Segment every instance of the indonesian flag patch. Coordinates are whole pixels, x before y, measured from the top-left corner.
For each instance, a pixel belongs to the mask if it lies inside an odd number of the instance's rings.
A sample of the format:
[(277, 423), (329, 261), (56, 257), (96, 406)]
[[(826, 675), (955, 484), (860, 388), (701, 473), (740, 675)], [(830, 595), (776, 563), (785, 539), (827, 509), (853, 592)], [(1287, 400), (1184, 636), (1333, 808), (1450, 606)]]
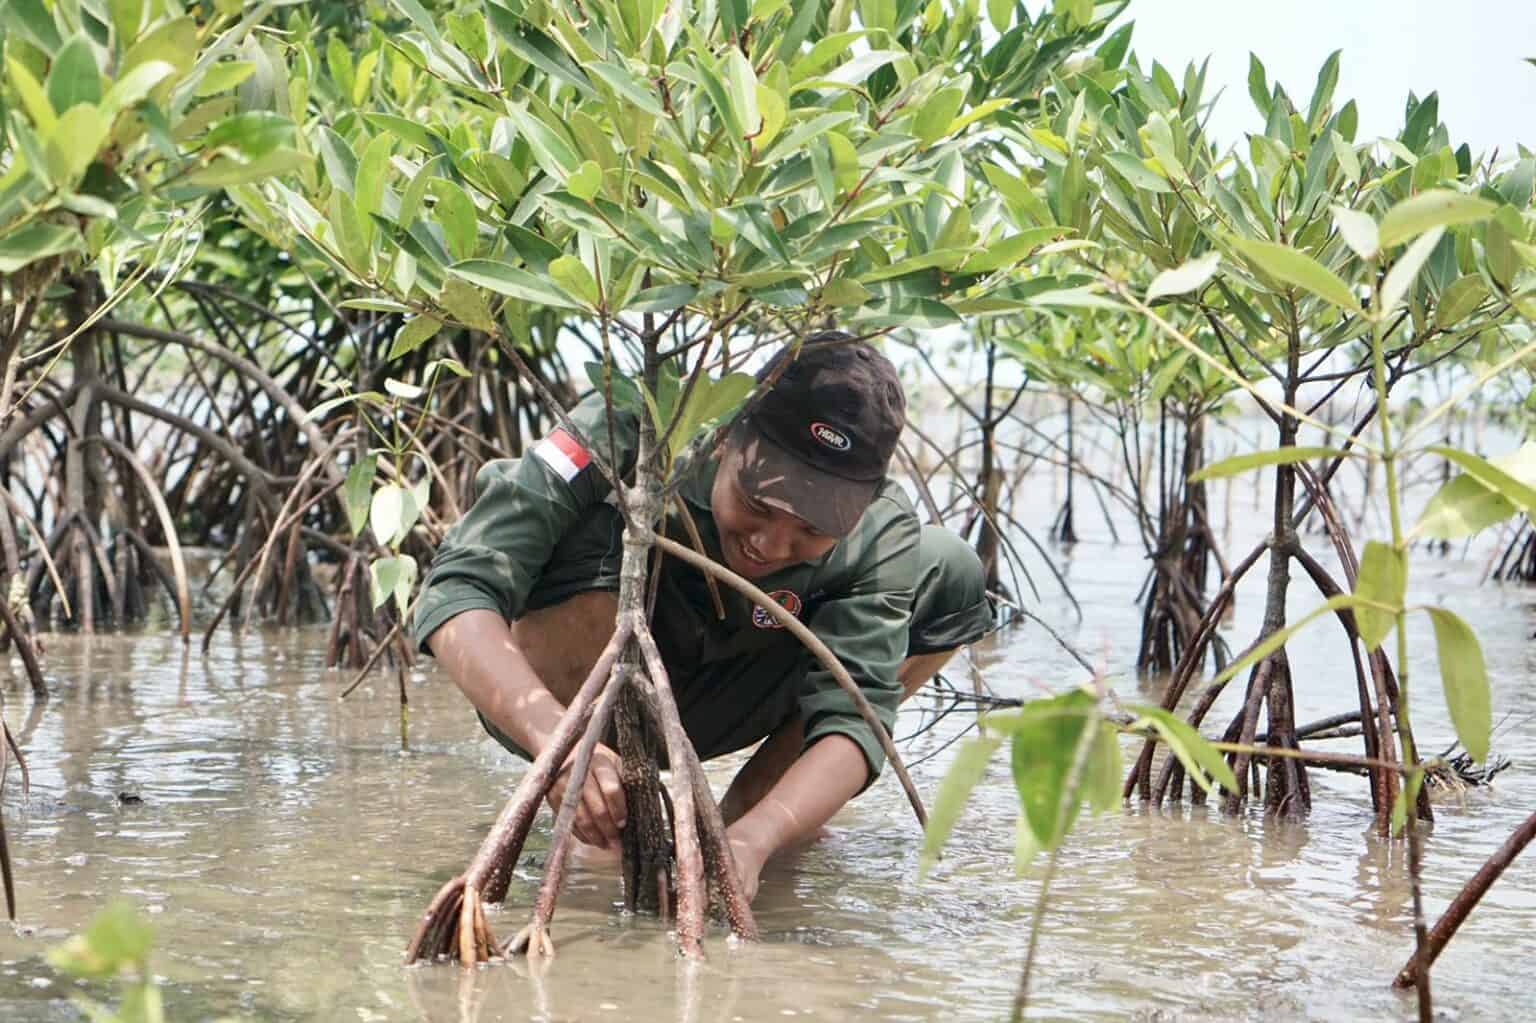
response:
[(542, 439), (534, 446), (533, 453), (566, 482), (571, 482), (590, 462), (589, 453), (564, 428), (557, 428)]

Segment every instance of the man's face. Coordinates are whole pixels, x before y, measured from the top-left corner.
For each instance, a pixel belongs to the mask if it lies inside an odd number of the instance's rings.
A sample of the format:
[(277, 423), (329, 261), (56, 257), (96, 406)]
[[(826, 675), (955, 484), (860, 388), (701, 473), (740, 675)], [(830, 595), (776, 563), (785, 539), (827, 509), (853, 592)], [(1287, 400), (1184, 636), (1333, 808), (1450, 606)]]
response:
[(818, 559), (835, 547), (837, 537), (820, 532), (804, 520), (782, 509), (765, 504), (740, 483), (741, 454), (736, 444), (727, 444), (711, 492), (711, 508), (719, 533), (726, 567), (748, 579), (757, 579), (793, 565)]

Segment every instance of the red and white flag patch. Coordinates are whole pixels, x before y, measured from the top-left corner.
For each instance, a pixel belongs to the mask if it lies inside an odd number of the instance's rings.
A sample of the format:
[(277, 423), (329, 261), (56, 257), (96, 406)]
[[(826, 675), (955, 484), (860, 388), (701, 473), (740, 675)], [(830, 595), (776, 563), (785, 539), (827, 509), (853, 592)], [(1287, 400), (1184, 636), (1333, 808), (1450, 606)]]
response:
[(542, 439), (534, 446), (533, 453), (568, 483), (590, 463), (590, 454), (564, 428), (557, 428)]

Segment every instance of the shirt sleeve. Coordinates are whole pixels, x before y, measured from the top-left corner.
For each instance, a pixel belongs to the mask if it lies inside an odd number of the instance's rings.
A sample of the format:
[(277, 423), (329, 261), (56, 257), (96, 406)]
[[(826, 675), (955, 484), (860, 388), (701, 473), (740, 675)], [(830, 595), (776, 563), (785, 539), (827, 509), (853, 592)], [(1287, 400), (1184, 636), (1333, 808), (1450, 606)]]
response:
[(605, 461), (616, 455), (618, 473), (627, 471), (634, 459), (639, 424), (631, 413), (615, 410), (614, 444), (609, 443), (608, 418), (601, 395), (593, 395), (573, 408), (569, 415), (583, 436), (581, 440), (562, 428), (554, 430), (519, 459), (502, 459), (487, 463), (476, 477), (476, 500), (462, 518), (449, 529), (434, 558), (417, 601), (412, 630), (417, 648), (430, 653), (425, 641), (447, 620), (468, 610), (493, 610), (510, 622), (521, 615), (530, 592), (559, 541), (585, 509), (606, 499), (612, 489), (593, 459), (594, 449)]
[[(902, 690), (896, 673), (905, 654), (913, 591), (918, 565), (918, 524), (912, 515), (893, 515), (871, 539), (848, 590), (820, 605), (807, 623), (842, 663), (875, 710), (887, 733), (892, 729)], [(878, 740), (852, 701), (829, 671), (814, 660), (800, 693), (799, 706), (805, 725), (804, 749), (831, 734), (843, 734), (857, 744), (865, 756), (868, 772), (865, 788), (877, 778), (886, 760)]]

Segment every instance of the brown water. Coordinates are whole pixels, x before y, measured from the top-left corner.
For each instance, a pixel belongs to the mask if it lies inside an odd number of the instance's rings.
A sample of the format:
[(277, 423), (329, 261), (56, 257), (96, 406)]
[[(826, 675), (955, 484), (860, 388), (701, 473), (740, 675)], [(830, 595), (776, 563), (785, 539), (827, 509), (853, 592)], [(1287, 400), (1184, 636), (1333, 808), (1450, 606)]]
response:
[[(715, 936), (703, 965), (682, 964), (658, 922), (623, 917), (612, 871), (577, 869), (556, 922), (559, 957), (540, 972), (516, 962), (462, 974), (456, 967), (402, 968), (399, 958), (419, 912), (442, 881), (463, 868), (524, 769), (480, 733), (462, 697), (428, 662), (411, 683), (410, 749), (402, 751), (392, 675), (338, 702), (346, 676), (322, 669), (323, 630), (221, 632), (206, 659), (165, 635), (49, 636), (47, 668), (56, 697), (40, 709), (11, 681), (7, 711), (31, 758), (32, 794), (24, 801), (14, 783), (5, 800), (25, 930), (0, 934), (0, 1021), (78, 1019), (66, 998), (77, 986), (45, 965), (42, 951), (77, 930), (112, 895), (146, 906), (159, 931), (155, 963), (174, 1019), (479, 1021), (889, 1019), (995, 1019), (1005, 1015), (1016, 981), (1040, 868), (1015, 878), (1011, 858), (1016, 801), (1001, 760), (976, 794), (942, 865), (917, 880), (917, 828), (890, 776), (838, 816), (823, 841), (768, 868), (755, 906), (766, 940), (750, 947)], [(1412, 945), (1403, 850), (1373, 835), (1364, 783), (1353, 777), (1314, 772), (1315, 812), (1302, 824), (1192, 810), (1151, 814), (1135, 806), (1080, 823), (1064, 854), (1037, 970), (1031, 1017), (1071, 1019), (1409, 1019), (1412, 1004), (1386, 986)], [(1442, 806), (1426, 846), (1425, 887), (1432, 914), (1536, 804), (1531, 590), (1477, 586), (1480, 562), (1417, 560), (1414, 597), (1455, 607), (1482, 633), (1495, 688), (1495, 717), (1513, 715), (1495, 747), (1516, 762), (1493, 788)], [(1437, 1003), (1445, 1019), (1502, 1020), (1536, 1016), (1536, 854), (1515, 863), (1434, 969)], [(1049, 590), (1042, 611), (1114, 671), (1134, 657), (1136, 613), (1130, 601), (1143, 567), (1135, 549), (1085, 541), (1064, 558), (1086, 616), (1079, 626)], [(996, 690), (1021, 695), (1078, 681), (1082, 674), (1038, 629), (1025, 627), (974, 652)], [(1322, 625), (1293, 647), (1300, 721), (1349, 708), (1355, 691), (1335, 628)], [(1425, 621), (1413, 640), (1415, 718), (1426, 750), (1450, 741)], [(524, 922), (547, 836), (547, 815), (531, 840), (532, 858), (491, 923), (505, 937)], [(905, 746), (912, 760), (936, 749), (967, 724), (959, 712)], [(1233, 642), (1254, 634), (1262, 572), (1242, 591)], [(931, 795), (949, 760), (946, 752), (916, 767), (918, 785)], [(898, 736), (918, 729), (926, 709), (904, 710)], [(1306, 610), (1316, 598), (1298, 585), (1292, 610)], [(732, 764), (711, 766), (722, 789)], [(1120, 676), (1116, 687), (1134, 697), (1138, 684)], [(142, 805), (119, 805), (119, 792), (141, 796)], [(1210, 717), (1225, 722), (1233, 692)]]

